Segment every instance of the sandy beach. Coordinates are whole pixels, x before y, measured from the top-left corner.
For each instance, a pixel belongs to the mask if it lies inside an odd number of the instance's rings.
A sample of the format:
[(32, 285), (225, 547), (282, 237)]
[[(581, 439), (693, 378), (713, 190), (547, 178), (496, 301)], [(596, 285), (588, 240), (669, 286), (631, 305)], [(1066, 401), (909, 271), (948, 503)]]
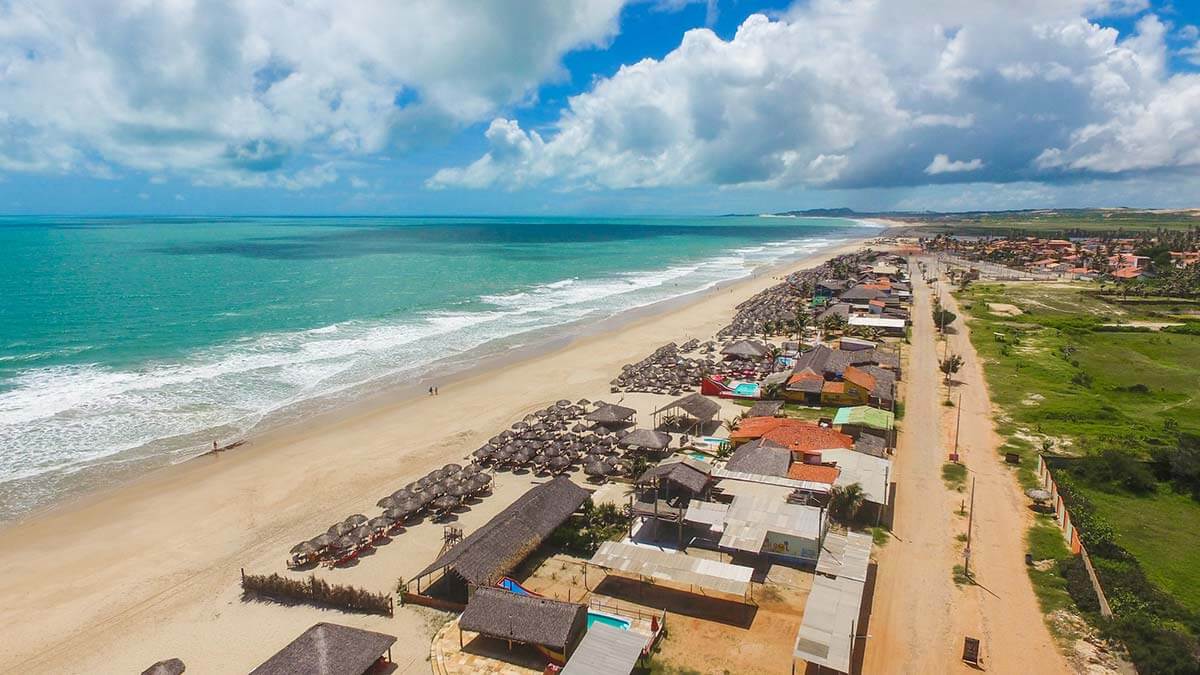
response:
[[(442, 383), (440, 395), (389, 402), (273, 432), (236, 449), (165, 468), (124, 486), (84, 497), (0, 530), (1, 624), (7, 628), (0, 649), (0, 672), (137, 672), (159, 659), (181, 657), (191, 673), (248, 671), (316, 621), (333, 621), (398, 635), (393, 654), (401, 672), (428, 672), (429, 639), (440, 623), (439, 615), (407, 609), (390, 618), (346, 614), (309, 607), (242, 602), (238, 585), (239, 570), (263, 573), (283, 570), (288, 548), (351, 513), (376, 513), (376, 500), (445, 462), (458, 460), (517, 418), (554, 400), (608, 397), (608, 383), (624, 364), (640, 360), (664, 342), (709, 337), (731, 317), (735, 306), (754, 293), (777, 282), (776, 277), (859, 247), (858, 240), (663, 308), (608, 331), (579, 338), (543, 354)], [(424, 523), (404, 533), (352, 568), (319, 572), (329, 581), (387, 591), (431, 561), (441, 544), (441, 526)], [(497, 480), (496, 494), (462, 515), (458, 524), (470, 532), (539, 479), (505, 473)]]

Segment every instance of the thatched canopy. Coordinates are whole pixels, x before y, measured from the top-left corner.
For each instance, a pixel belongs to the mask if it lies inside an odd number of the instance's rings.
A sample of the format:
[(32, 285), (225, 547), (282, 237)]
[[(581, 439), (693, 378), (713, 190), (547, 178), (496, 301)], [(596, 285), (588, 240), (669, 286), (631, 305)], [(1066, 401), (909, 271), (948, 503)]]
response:
[(787, 447), (769, 440), (761, 438), (741, 445), (729, 459), (725, 468), (730, 471), (734, 471), (764, 476), (787, 477), (791, 461), (791, 451)]
[(475, 590), (460, 618), (459, 628), (491, 637), (546, 647), (559, 652), (568, 652), (582, 636), (586, 629), (587, 609), (585, 605), (514, 593), (500, 588), (482, 587)]
[(382, 655), (390, 649), (396, 638), (385, 634), (334, 624), (322, 622), (311, 627), (269, 659), (253, 670), (250, 675), (361, 675)]
[(660, 464), (645, 471), (638, 479), (639, 483), (667, 482), (682, 488), (693, 495), (701, 494), (707, 486), (711, 478), (711, 465), (688, 458), (680, 460), (669, 459)]
[(749, 359), (761, 359), (765, 357), (770, 353), (768, 347), (761, 343), (750, 340), (740, 340), (730, 344), (721, 350), (721, 354), (727, 357), (731, 357)]
[(721, 408), (719, 404), (700, 394), (694, 393), (672, 402), (653, 412), (658, 414), (674, 408), (682, 409), (691, 416), (702, 421), (710, 420), (719, 413)]
[[(752, 405), (750, 409), (747, 413), (747, 417), (774, 417), (783, 407), (785, 401), (758, 401)], [(784, 376), (786, 381), (787, 376), (785, 372)]]
[(585, 416), (584, 419), (589, 421), (596, 422), (603, 424), (613, 424), (627, 421), (637, 414), (635, 409), (613, 404), (604, 404)]
[(416, 576), (420, 577), (442, 568), (457, 575), (470, 584), (488, 586), (510, 572), (589, 498), (589, 492), (573, 483), (567, 477), (558, 477), (527, 492), (504, 510), (441, 556)]
[(630, 448), (634, 447), (655, 450), (663, 450), (667, 448), (671, 441), (671, 437), (669, 433), (647, 429), (638, 429), (622, 437), (617, 443), (620, 447)]
[(187, 669), (183, 661), (177, 658), (172, 658), (157, 662), (142, 672), (141, 675), (180, 675)]

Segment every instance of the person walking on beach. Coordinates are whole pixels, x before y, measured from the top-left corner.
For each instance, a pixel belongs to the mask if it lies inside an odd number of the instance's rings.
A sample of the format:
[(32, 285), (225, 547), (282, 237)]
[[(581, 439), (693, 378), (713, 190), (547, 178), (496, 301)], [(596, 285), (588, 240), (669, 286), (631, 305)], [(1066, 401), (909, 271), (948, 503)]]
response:
[(437, 386), (434, 386), (433, 388), (433, 392), (434, 396), (438, 396), (439, 394), (439, 390)]
[(429, 397), (434, 395), (434, 389), (431, 385), (428, 390)]

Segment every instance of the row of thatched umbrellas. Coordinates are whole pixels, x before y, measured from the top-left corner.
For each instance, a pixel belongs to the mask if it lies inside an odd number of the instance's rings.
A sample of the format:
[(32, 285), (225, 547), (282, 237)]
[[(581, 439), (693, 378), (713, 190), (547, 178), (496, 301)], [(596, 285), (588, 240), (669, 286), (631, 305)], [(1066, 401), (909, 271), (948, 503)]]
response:
[[(659, 348), (648, 357), (636, 363), (623, 366), (622, 371), (609, 385), (614, 393), (619, 391), (677, 395), (698, 388), (703, 377), (715, 371), (718, 362), (711, 356), (700, 358), (688, 358), (683, 355), (700, 347), (699, 341), (693, 340), (681, 345), (671, 342)], [(705, 350), (711, 354), (716, 343), (705, 343)]]
[(785, 281), (761, 291), (739, 305), (732, 321), (717, 333), (718, 338), (765, 335), (769, 326), (785, 325), (795, 320), (797, 311), (806, 309), (815, 284), (823, 279), (844, 277), (848, 262), (850, 268), (856, 267), (859, 259), (854, 253), (836, 258), (815, 268), (789, 274)]
[(417, 515), (428, 511), (443, 514), (459, 506), (463, 500), (485, 493), (491, 488), (492, 478), (477, 464), (472, 463), (465, 467), (452, 463), (434, 471), (380, 500), (377, 505), (385, 511), (372, 519), (362, 514), (354, 514), (328, 528), (326, 532), (291, 548), (294, 563), (302, 564), (323, 558), (339, 560), (372, 543)]

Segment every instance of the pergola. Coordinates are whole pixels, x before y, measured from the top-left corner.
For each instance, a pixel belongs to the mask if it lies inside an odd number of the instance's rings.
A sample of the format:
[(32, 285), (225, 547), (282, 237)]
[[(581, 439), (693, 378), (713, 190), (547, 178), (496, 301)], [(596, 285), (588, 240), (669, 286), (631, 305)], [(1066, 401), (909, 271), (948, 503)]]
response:
[(719, 404), (700, 394), (694, 393), (671, 402), (653, 412), (655, 428), (659, 427), (659, 417), (661, 413), (679, 410), (696, 421), (685, 430), (690, 433), (694, 430), (702, 432), (705, 424), (712, 421), (718, 414), (721, 408)]

